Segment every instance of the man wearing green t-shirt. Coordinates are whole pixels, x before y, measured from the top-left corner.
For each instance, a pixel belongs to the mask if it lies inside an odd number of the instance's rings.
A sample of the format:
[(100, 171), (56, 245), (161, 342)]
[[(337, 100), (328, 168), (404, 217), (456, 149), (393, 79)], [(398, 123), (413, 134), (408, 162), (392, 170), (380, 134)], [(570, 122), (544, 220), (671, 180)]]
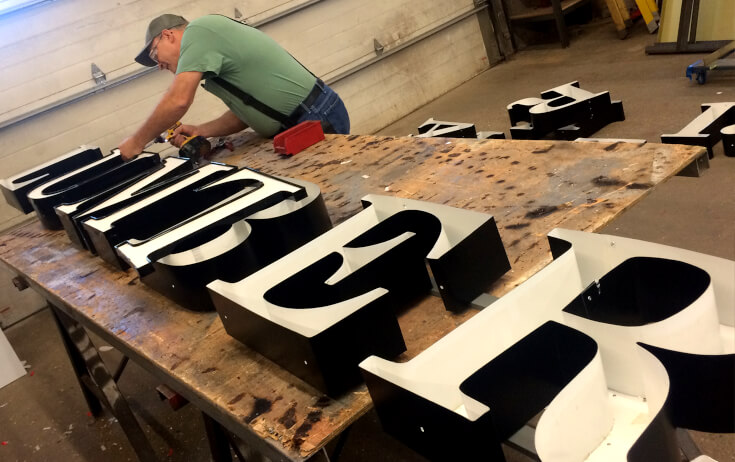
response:
[(224, 16), (208, 15), (189, 22), (177, 15), (165, 14), (152, 20), (147, 30), (145, 46), (135, 60), (141, 64), (168, 70), (175, 74), (174, 81), (152, 113), (138, 130), (119, 145), (122, 157), (129, 159), (141, 153), (145, 145), (180, 120), (190, 107), (200, 82), (204, 80), (203, 87), (221, 99), (229, 109), (221, 117), (199, 125), (181, 125), (175, 132), (172, 144), (179, 146), (187, 136), (198, 135), (206, 137), (226, 136), (250, 127), (262, 136), (270, 137), (305, 120), (320, 120), (325, 133), (349, 133), (349, 115), (340, 97), (268, 36), (256, 29)]

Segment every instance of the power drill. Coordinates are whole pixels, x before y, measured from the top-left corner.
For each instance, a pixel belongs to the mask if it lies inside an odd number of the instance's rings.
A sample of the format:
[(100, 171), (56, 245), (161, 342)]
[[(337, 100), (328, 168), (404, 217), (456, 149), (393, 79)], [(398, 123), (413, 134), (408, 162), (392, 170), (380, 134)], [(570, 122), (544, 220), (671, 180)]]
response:
[[(211, 152), (211, 143), (205, 138), (196, 134), (196, 136), (187, 137), (182, 144), (179, 150), (179, 156), (189, 158), (197, 164)], [(166, 131), (167, 132), (158, 136), (155, 141), (158, 142), (168, 142), (172, 137), (173, 139), (175, 129), (181, 125), (180, 121)]]

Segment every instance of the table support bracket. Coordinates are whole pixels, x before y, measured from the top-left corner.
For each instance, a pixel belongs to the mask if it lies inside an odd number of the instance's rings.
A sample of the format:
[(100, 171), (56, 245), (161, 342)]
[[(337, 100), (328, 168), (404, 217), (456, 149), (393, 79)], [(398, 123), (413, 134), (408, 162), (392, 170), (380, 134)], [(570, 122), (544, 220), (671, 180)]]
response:
[(83, 327), (61, 310), (49, 302), (57, 325), (76, 377), (88, 406), (93, 416), (98, 417), (101, 413), (103, 406), (117, 419), (140, 461), (145, 462), (156, 460), (155, 453), (128, 404), (101, 358), (98, 351)]

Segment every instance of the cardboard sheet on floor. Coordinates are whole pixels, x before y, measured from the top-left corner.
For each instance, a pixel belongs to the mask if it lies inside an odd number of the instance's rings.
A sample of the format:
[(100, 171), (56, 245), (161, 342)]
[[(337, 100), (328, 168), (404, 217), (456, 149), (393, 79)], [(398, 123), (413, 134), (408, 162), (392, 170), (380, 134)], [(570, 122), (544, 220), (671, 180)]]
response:
[(26, 373), (24, 368), (2, 330), (0, 330), (0, 388), (14, 381), (22, 376)]

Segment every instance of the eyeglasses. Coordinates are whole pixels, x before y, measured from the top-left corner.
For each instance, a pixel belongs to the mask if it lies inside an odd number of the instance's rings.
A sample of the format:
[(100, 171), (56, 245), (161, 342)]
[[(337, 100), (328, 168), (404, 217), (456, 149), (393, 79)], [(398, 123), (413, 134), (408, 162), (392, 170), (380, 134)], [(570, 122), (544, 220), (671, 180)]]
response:
[[(151, 42), (151, 44), (149, 54), (150, 59), (154, 61), (154, 62), (158, 64), (158, 45), (159, 45), (162, 38), (162, 33)], [(158, 38), (158, 42), (154, 43)]]

